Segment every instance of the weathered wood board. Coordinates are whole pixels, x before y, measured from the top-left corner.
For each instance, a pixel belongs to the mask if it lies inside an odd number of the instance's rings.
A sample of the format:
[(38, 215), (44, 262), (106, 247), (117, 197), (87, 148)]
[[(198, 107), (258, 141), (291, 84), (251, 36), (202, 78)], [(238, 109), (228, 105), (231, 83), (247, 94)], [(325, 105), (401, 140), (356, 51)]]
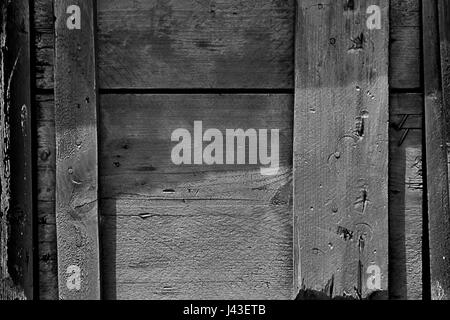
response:
[[(188, 88), (201, 85), (197, 82), (208, 80), (198, 76), (198, 72), (212, 68), (212, 63), (202, 59), (200, 55), (218, 60), (221, 52), (214, 46), (217, 41), (236, 47), (247, 37), (254, 37), (253, 46), (245, 45), (248, 54), (245, 59), (252, 59), (252, 70), (245, 64), (240, 64), (237, 58), (232, 59), (235, 73), (250, 72), (242, 78), (248, 80), (245, 87), (260, 86), (265, 83), (271, 87), (293, 89), (294, 85), (294, 25), (295, 9), (292, 0), (286, 2), (264, 1), (253, 2), (245, 1), (218, 2), (213, 10), (223, 21), (227, 15), (237, 16), (232, 20), (246, 26), (250, 31), (245, 34), (232, 32), (222, 27), (223, 23), (216, 23), (208, 6), (216, 2), (196, 2), (191, 16), (181, 10), (169, 12), (160, 4), (154, 1), (125, 2), (124, 1), (98, 1), (99, 39), (99, 57), (101, 88), (135, 88), (158, 87), (169, 88), (166, 80), (156, 83), (150, 79), (164, 76), (159, 70), (155, 75), (131, 65), (132, 69), (126, 69), (127, 65), (117, 65), (112, 57), (105, 54), (112, 54), (124, 63), (136, 63), (129, 58), (136, 56), (142, 61), (149, 61), (149, 68), (155, 68), (159, 66), (165, 70), (178, 70), (187, 81), (181, 87)], [(420, 46), (420, 6), (418, 0), (392, 0), (391, 53), (391, 87), (400, 89), (417, 88), (421, 87)], [(35, 0), (36, 52), (36, 86), (41, 89), (53, 89), (53, 71), (54, 59), (53, 10), (51, 0)], [(152, 18), (153, 24), (159, 27), (161, 39), (157, 39), (156, 56), (145, 54), (145, 44), (150, 48), (151, 43), (146, 39), (138, 39), (139, 33), (133, 32), (133, 27), (148, 16)], [(168, 38), (173, 34), (182, 37), (184, 33), (190, 35), (185, 42), (173, 40), (180, 52), (176, 57), (166, 57), (161, 53), (166, 42), (162, 41), (164, 37)], [(195, 30), (189, 25), (189, 19), (195, 17), (206, 24), (200, 27), (199, 39), (194, 38)], [(188, 61), (193, 61), (201, 66), (192, 74), (184, 75), (186, 68), (193, 69)], [(137, 29), (150, 33), (153, 28), (148, 19)], [(139, 41), (137, 55), (132, 54), (127, 50), (135, 50), (130, 41)], [(188, 6), (188, 1), (171, 1), (175, 7)], [(221, 37), (214, 38), (208, 30), (211, 25)], [(217, 78), (220, 85), (222, 75), (213, 70), (216, 74), (210, 75), (210, 79)], [(166, 65), (164, 58), (177, 62), (176, 66)], [(194, 41), (199, 44), (203, 42), (204, 48), (197, 48)], [(268, 8), (275, 8), (277, 13), (273, 15)], [(254, 73), (255, 68), (268, 73)], [(237, 14), (233, 15), (232, 7), (237, 7)], [(257, 15), (251, 13), (255, 6), (258, 11)], [(170, 36), (163, 33), (171, 27)], [(266, 65), (258, 64), (263, 57)], [(145, 78), (142, 82), (135, 78), (138, 76)], [(182, 21), (172, 26), (171, 21)], [(124, 13), (133, 18), (124, 19)], [(283, 44), (277, 49), (275, 43)], [(206, 88), (212, 87), (202, 82)], [(164, 29), (164, 22), (169, 26)], [(116, 68), (123, 71), (117, 73)], [(238, 88), (237, 82), (233, 87)], [(238, 24), (232, 28), (239, 28)], [(135, 70), (133, 73), (126, 70)]]
[(423, 158), (422, 148), (423, 126), (423, 94), (391, 94), (390, 103), (390, 147), (389, 168), (390, 172), (389, 187), (389, 289), (390, 299), (401, 300), (420, 300), (424, 298), (423, 291), (423, 248), (424, 244), (423, 239), (423, 170), (422, 166)]
[[(291, 200), (293, 95), (203, 95), (101, 95), (101, 156), (100, 160), (101, 190), (103, 284), (106, 298), (133, 299), (269, 299), (286, 299), (292, 295), (292, 213)], [(262, 176), (258, 165), (174, 165), (171, 159), (171, 152), (176, 143), (170, 142), (173, 130), (184, 127), (192, 133), (195, 120), (202, 120), (204, 131), (213, 127), (223, 132), (227, 129), (280, 129), (279, 172), (272, 176)]]
[(37, 152), (36, 156), (37, 180), (36, 186), (38, 231), (38, 253), (39, 275), (39, 300), (58, 300), (57, 259), (56, 228), (55, 198), (56, 176), (56, 158), (55, 125), (55, 108), (53, 95), (41, 95), (35, 97), (36, 105), (36, 121), (37, 137), (36, 142)]
[(8, 263), (14, 267), (9, 270), (15, 273), (15, 279), (19, 279), (20, 283), (28, 299), (34, 299), (34, 274), (33, 267), (34, 259), (33, 228), (34, 222), (33, 199), (33, 166), (32, 157), (33, 137), (32, 130), (33, 108), (31, 98), (31, 37), (29, 0), (16, 0), (9, 5), (10, 19), (8, 30), (10, 37), (7, 43), (11, 66), (14, 62), (14, 69), (11, 74), (10, 83), (11, 102), (9, 118), (11, 130), (10, 151), (11, 175), (11, 201), (10, 214), (13, 222), (10, 229), (10, 244), (14, 249), (15, 253)]
[(251, 1), (235, 0), (200, 1), (192, 0), (162, 1), (158, 0), (98, 0), (99, 79), (101, 88), (293, 88), (293, 61), (294, 1), (260, 0)]
[[(56, 278), (56, 238), (53, 225), (54, 217), (55, 181), (54, 160), (54, 120), (46, 116), (49, 112), (42, 113), (42, 121), (38, 121), (37, 128), (39, 133), (38, 172), (38, 205), (40, 226), (39, 233), (40, 242), (39, 246), (41, 298), (53, 299), (57, 297)], [(390, 84), (393, 89), (400, 88), (404, 92), (411, 91), (416, 92), (420, 86), (421, 79), (420, 72), (421, 67), (420, 54), (420, 36), (421, 30), (420, 5), (418, 0), (393, 0), (391, 4), (391, 31)], [(54, 39), (54, 17), (52, 0), (34, 0), (34, 14), (36, 61), (36, 88), (46, 94), (53, 91)], [(413, 190), (405, 200), (405, 210), (411, 212), (404, 217), (412, 223), (407, 223), (405, 233), (411, 235), (405, 239), (407, 247), (412, 249), (417, 247), (421, 221), (417, 220), (417, 224), (413, 224), (411, 219), (418, 213), (419, 193)], [(408, 298), (417, 293), (416, 289), (422, 285), (419, 278), (414, 276), (414, 270), (407, 266)], [(418, 134), (411, 130), (401, 148), (412, 147), (419, 149)], [(53, 99), (52, 95), (40, 97), (39, 108), (43, 110), (52, 110)], [(121, 295), (125, 296), (127, 291), (132, 294), (134, 286), (145, 287), (147, 284), (129, 284), (121, 283)], [(391, 157), (391, 166), (407, 168), (401, 162), (406, 160), (411, 164), (412, 158)], [(290, 83), (290, 88), (294, 88), (292, 79), (294, 67), (293, 63), (286, 72), (286, 80), (282, 83)], [(392, 179), (396, 189), (402, 190), (401, 178), (394, 175)], [(292, 33), (278, 33), (289, 37), (279, 40), (286, 43), (293, 40), (294, 34), (292, 25)], [(402, 222), (401, 214), (394, 207), (396, 224), (401, 228)], [(396, 278), (392, 276), (389, 281), (395, 286), (393, 282), (404, 283), (404, 276)], [(392, 255), (391, 265), (395, 268), (406, 268), (395, 263), (397, 258)], [(292, 19), (295, 15), (293, 6), (289, 9), (294, 12), (284, 15), (288, 19)], [(397, 124), (400, 116), (396, 116), (392, 121), (393, 125)], [(404, 287), (395, 291), (404, 294)], [(248, 1), (242, 1), (242, 6), (247, 6)], [(414, 176), (414, 168), (409, 171)], [(410, 190), (405, 186), (405, 191)]]
[[(388, 77), (389, 1), (325, 1), (309, 0), (299, 2), (298, 8), (296, 42), (296, 88), (294, 134), (294, 287), (296, 292), (300, 292), (299, 299), (312, 296), (368, 298), (376, 291), (386, 291), (388, 283)], [(369, 30), (366, 21), (374, 12), (367, 9), (372, 5), (377, 5), (380, 10), (380, 29)]]
[(390, 99), (390, 119), (389, 196), (389, 299), (412, 300), (427, 299), (427, 293), (423, 294), (427, 270), (421, 266), (427, 262), (421, 257), (428, 251), (421, 248), (428, 243), (422, 240), (424, 236), (423, 205), (424, 197), (422, 163), (423, 133), (422, 129), (423, 117), (423, 103), (421, 71), (422, 66), (421, 53), (421, 6), (419, 0), (391, 1), (390, 16), (390, 42), (389, 81), (392, 93)]
[(450, 217), (448, 175), (447, 127), (442, 84), (441, 56), (438, 6), (441, 1), (422, 1), (423, 17), (423, 59), (425, 102), (425, 122), (427, 177), (427, 194), (430, 258), (431, 298), (435, 300), (445, 300), (450, 299), (450, 242), (448, 238), (450, 231)]
[(407, 91), (415, 91), (420, 90), (422, 85), (421, 68), (421, 9), (419, 0), (397, 0), (395, 1), (390, 1), (390, 50), (389, 67), (390, 79), (389, 83), (391, 89), (401, 89)]
[(31, 55), (30, 18), (29, 2), (24, 0), (1, 2), (1, 63), (1, 112), (0, 116), (1, 126), (1, 149), (0, 154), (1, 160), (0, 173), (1, 177), (0, 193), (1, 197), (0, 220), (0, 299), (34, 299), (34, 282), (33, 263), (34, 259), (33, 242), (33, 215), (32, 140), (31, 74), (30, 59)]
[(60, 299), (100, 299), (99, 243), (98, 222), (98, 179), (97, 104), (96, 64), (95, 55), (95, 1), (90, 0), (66, 1), (59, 0), (54, 3), (56, 19), (55, 95), (56, 171), (56, 218), (57, 234), (59, 295)]

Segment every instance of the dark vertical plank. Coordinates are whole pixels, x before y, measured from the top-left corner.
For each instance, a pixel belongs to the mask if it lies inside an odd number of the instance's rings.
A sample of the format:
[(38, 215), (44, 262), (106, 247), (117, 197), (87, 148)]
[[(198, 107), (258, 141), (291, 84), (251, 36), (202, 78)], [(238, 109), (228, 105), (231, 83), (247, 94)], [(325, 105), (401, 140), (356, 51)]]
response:
[(423, 238), (423, 176), (422, 161), (423, 155), (422, 151), (423, 123), (423, 94), (409, 93), (390, 94), (390, 123), (389, 188), (389, 293), (390, 299), (399, 300), (422, 300), (423, 296)]
[(58, 299), (57, 258), (56, 224), (55, 203), (55, 189), (56, 151), (55, 134), (55, 113), (54, 96), (53, 95), (39, 95), (35, 97), (36, 104), (35, 119), (35, 124), (37, 133), (36, 146), (35, 150), (37, 159), (36, 164), (37, 184), (37, 203), (36, 208), (38, 224), (38, 244), (39, 278), (39, 300), (54, 300)]
[(28, 299), (33, 299), (33, 198), (32, 191), (33, 187), (32, 170), (32, 128), (31, 84), (30, 49), (31, 42), (30, 35), (30, 29), (29, 0), (18, 0), (10, 3), (8, 30), (9, 35), (7, 44), (10, 63), (12, 67), (10, 89), (11, 93), (10, 110), (11, 142), (10, 147), (11, 177), (11, 205), (9, 214), (13, 217), (10, 229), (10, 237), (9, 241), (15, 253), (11, 255), (9, 263), (15, 267), (9, 270), (14, 279), (18, 279)]
[[(97, 113), (97, 88), (95, 70), (95, 43), (94, 39), (95, 27), (95, 1), (91, 0), (54, 1), (56, 20), (55, 96), (55, 117), (57, 153), (56, 158), (56, 221), (57, 227), (59, 295), (61, 299), (98, 299), (100, 295), (99, 266), (98, 201)], [(78, 6), (80, 15), (77, 15), (77, 8), (73, 5)]]
[(30, 51), (29, 1), (19, 0), (12, 2), (1, 2), (1, 80), (1, 110), (0, 117), (1, 127), (0, 131), (1, 151), (0, 177), (1, 181), (0, 192), (1, 196), (0, 227), (1, 242), (0, 247), (0, 299), (33, 299), (33, 233), (31, 140)]
[[(388, 193), (388, 79), (389, 1), (304, 0), (298, 2), (296, 44), (296, 81), (294, 155), (294, 248), (294, 287), (299, 299), (340, 297), (367, 298), (384, 298), (388, 280)], [(366, 12), (371, 5), (379, 5), (381, 22), (380, 29), (369, 29), (365, 21), (371, 16)]]
[(423, 237), (423, 173), (422, 166), (423, 132), (422, 128), (423, 114), (423, 95), (415, 93), (421, 91), (421, 70), (422, 66), (421, 57), (421, 2), (417, 0), (392, 0), (390, 4), (390, 46), (389, 69), (389, 82), (391, 90), (402, 89), (402, 93), (390, 93), (390, 122), (389, 189), (389, 298), (397, 300), (421, 300), (423, 296), (423, 269), (422, 248), (424, 244)]
[(423, 19), (423, 40), (425, 107), (426, 160), (427, 164), (427, 186), (429, 231), (430, 251), (431, 293), (432, 299), (441, 300), (450, 298), (450, 242), (448, 236), (450, 232), (448, 173), (446, 120), (443, 101), (441, 74), (438, 1), (422, 1)]
[(420, 44), (421, 30), (421, 19), (420, 15), (421, 9), (420, 0), (392, 0), (390, 3), (390, 61), (389, 68), (390, 76), (389, 83), (391, 89), (401, 89), (405, 91), (413, 89), (418, 90), (421, 88), (421, 48)]

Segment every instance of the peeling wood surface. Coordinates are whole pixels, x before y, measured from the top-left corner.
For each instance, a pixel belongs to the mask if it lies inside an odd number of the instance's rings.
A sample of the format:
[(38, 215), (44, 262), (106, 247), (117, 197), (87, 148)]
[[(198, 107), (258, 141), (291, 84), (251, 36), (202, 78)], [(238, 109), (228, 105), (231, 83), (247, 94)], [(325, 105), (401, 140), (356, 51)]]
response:
[[(56, 167), (56, 221), (57, 231), (59, 299), (100, 299), (99, 243), (98, 222), (98, 169), (97, 118), (97, 93), (94, 33), (95, 33), (95, 1), (61, 1), (55, 2), (56, 28), (55, 85)], [(67, 14), (68, 7), (75, 4), (80, 7), (80, 17)], [(69, 29), (67, 25), (68, 18), (71, 24), (80, 19), (81, 29)]]
[[(296, 42), (296, 85), (294, 147), (294, 286), (295, 292), (321, 292), (330, 297), (341, 297), (368, 298), (376, 291), (388, 291), (388, 143), (388, 75), (389, 1), (360, 1), (351, 8), (346, 7), (344, 1), (321, 1), (311, 0), (300, 2), (298, 8)], [(379, 5), (382, 10), (382, 30), (368, 30), (366, 26), (366, 9), (373, 4)], [(379, 285), (371, 287), (371, 270), (378, 270)]]
[[(101, 100), (101, 145), (100, 170), (101, 174), (102, 254), (103, 285), (106, 299), (288, 299), (292, 294), (292, 209), (291, 205), (292, 145), (292, 113), (293, 97), (289, 95), (196, 95), (102, 95)], [(260, 167), (255, 165), (225, 166), (175, 166), (171, 160), (170, 133), (179, 128), (185, 128), (193, 132), (193, 122), (199, 119), (203, 120), (204, 128), (217, 128), (223, 132), (227, 129), (280, 128), (280, 170), (277, 175), (264, 177), (260, 173)]]

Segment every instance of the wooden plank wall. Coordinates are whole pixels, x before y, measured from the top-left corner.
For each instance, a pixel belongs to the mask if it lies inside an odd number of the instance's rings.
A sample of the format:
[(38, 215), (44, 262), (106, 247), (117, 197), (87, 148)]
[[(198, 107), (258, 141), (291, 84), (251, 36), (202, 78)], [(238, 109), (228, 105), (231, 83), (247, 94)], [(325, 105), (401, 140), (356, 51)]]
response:
[[(184, 0), (169, 3), (141, 1), (99, 1), (99, 80), (103, 93), (100, 104), (101, 116), (101, 179), (104, 288), (105, 298), (131, 299), (222, 298), (285, 299), (291, 297), (292, 266), (291, 180), (292, 164), (292, 99), (293, 53), (294, 1), (225, 1), (203, 2)], [(223, 132), (227, 129), (280, 129), (280, 170), (276, 176), (261, 176), (258, 166), (250, 165), (177, 166), (171, 163), (169, 138), (174, 130), (184, 127), (192, 132), (195, 120), (203, 121), (204, 129), (215, 128)]]
[[(396, 242), (390, 246), (391, 274), (399, 275), (389, 279), (391, 294), (393, 298), (421, 298), (421, 257), (422, 189), (421, 164), (421, 123), (422, 109), (417, 102), (421, 100), (420, 45), (420, 8), (418, 0), (391, 0), (391, 52), (390, 61), (391, 111), (390, 207), (391, 243)], [(39, 239), (39, 273), (40, 297), (45, 300), (58, 298), (57, 281), (57, 263), (55, 221), (55, 140), (53, 82), (54, 34), (52, 0), (34, 0), (36, 89), (36, 110), (38, 139), (37, 143)], [(187, 65), (187, 58), (177, 55), (166, 57), (158, 55), (169, 42), (171, 48), (185, 47), (193, 62), (201, 63), (202, 56), (193, 56), (195, 52), (190, 46), (204, 47), (204, 52), (208, 57), (225, 52), (229, 57), (233, 54), (220, 47), (217, 39), (225, 37), (216, 29), (217, 34), (209, 35), (205, 30), (211, 27), (211, 20), (201, 13), (192, 14), (199, 27), (197, 39), (193, 29), (176, 32), (172, 29), (188, 25), (183, 16), (183, 10), (172, 11), (162, 2), (154, 9), (148, 8), (156, 17), (142, 26), (157, 30), (153, 37), (156, 48), (136, 46), (144, 51), (137, 55), (150, 69), (145, 71), (135, 70), (129, 74), (123, 74), (124, 66), (119, 66), (119, 73), (111, 71), (111, 60), (99, 58), (102, 93), (114, 93), (107, 90), (131, 87), (142, 90), (135, 80), (152, 70), (164, 67), (166, 72), (173, 73), (168, 67), (168, 62), (195, 71), (196, 67)], [(274, 72), (285, 95), (294, 90), (293, 61), (293, 25), (294, 7), (290, 5), (278, 11), (277, 18), (270, 21), (272, 27), (259, 34), (250, 29), (240, 33), (235, 49), (248, 37), (254, 37), (253, 47), (248, 54), (259, 54), (259, 60), (272, 62), (260, 72)], [(99, 43), (103, 43), (103, 53), (116, 55), (120, 62), (131, 63), (122, 50), (113, 51), (120, 43), (120, 36), (133, 31), (131, 27), (125, 32), (115, 22), (124, 11), (137, 20), (142, 19), (142, 14), (124, 9), (131, 7), (122, 1), (109, 1), (111, 7), (117, 9), (99, 13), (100, 28), (106, 31), (99, 33)], [(212, 7), (207, 10), (210, 15), (233, 15), (255, 9), (243, 1), (233, 1), (234, 5), (225, 10), (222, 2), (217, 2), (217, 8)], [(204, 79), (194, 71), (191, 83), (187, 75), (183, 75), (185, 87), (201, 86), (208, 80), (225, 89), (225, 79)], [(104, 96), (106, 103), (102, 113), (111, 113), (115, 95)], [(159, 85), (157, 75), (145, 77), (142, 83)], [(240, 72), (234, 67), (219, 65), (219, 70), (232, 70), (231, 78)], [(137, 30), (129, 36), (135, 44), (140, 42), (139, 33), (143, 30)], [(269, 50), (265, 50), (267, 43), (257, 44), (267, 38), (271, 39)], [(125, 170), (127, 166), (121, 163), (120, 168), (104, 167), (110, 170)], [(237, 57), (231, 60), (241, 59), (250, 65), (249, 57)], [(262, 15), (258, 25), (269, 23)], [(267, 88), (273, 86), (268, 79), (263, 85)], [(234, 27), (229, 24), (225, 31), (229, 33)], [(137, 96), (129, 98), (137, 102), (142, 98)], [(118, 203), (122, 208), (127, 206), (124, 200)], [(100, 5), (106, 8), (109, 4), (101, 0)], [(174, 85), (169, 83), (162, 83), (162, 88)], [(188, 45), (181, 41), (185, 36), (189, 41)], [(132, 289), (124, 287), (122, 294)], [(246, 78), (242, 86), (251, 82)], [(153, 60), (148, 60), (153, 49)], [(400, 175), (391, 174), (395, 169)], [(145, 7), (145, 2), (141, 1), (139, 5)], [(213, 70), (210, 65), (204, 70)], [(405, 127), (410, 129), (405, 136)], [(405, 114), (409, 119), (403, 121)], [(275, 61), (272, 56), (279, 56)], [(139, 102), (135, 108), (139, 109)], [(146, 56), (145, 49), (149, 50)]]

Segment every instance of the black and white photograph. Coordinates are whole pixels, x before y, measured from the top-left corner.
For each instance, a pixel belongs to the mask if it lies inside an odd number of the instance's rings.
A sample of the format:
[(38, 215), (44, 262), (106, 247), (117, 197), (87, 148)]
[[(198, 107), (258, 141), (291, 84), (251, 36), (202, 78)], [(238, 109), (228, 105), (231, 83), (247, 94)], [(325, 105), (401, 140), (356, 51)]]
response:
[(313, 301), (428, 301), (450, 301), (450, 0), (0, 0), (0, 299), (4, 301), (87, 301), (98, 300), (164, 302), (167, 319), (236, 318), (276, 318), (277, 301), (287, 308), (296, 309)]

